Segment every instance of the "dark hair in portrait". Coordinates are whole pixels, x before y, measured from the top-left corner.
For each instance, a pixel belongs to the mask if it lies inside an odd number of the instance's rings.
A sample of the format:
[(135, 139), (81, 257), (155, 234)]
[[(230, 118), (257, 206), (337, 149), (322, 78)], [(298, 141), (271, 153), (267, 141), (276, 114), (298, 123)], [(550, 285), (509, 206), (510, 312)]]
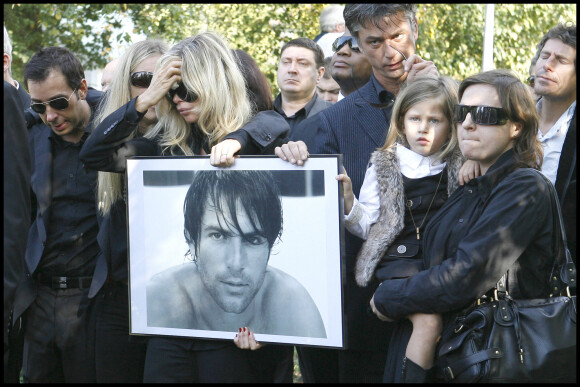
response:
[(195, 251), (190, 251), (194, 257), (197, 253), (201, 232), (201, 223), (204, 212), (209, 208), (213, 208), (219, 216), (220, 223), (226, 219), (231, 220), (232, 224), (227, 223), (225, 228), (235, 231), (249, 242), (251, 236), (244, 233), (238, 221), (238, 214), (245, 211), (249, 217), (255, 232), (267, 239), (270, 250), (281, 234), (283, 223), (282, 205), (278, 186), (273, 176), (269, 171), (251, 170), (205, 170), (196, 172), (185, 199), (183, 208), (184, 218), (184, 234), (187, 243), (195, 246)]

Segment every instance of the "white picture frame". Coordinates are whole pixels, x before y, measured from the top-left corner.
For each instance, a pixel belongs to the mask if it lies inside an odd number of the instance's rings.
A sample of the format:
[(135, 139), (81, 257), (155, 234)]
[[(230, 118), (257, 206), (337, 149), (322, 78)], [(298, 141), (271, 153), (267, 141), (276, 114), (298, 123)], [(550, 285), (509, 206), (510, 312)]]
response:
[[(318, 155), (310, 157), (304, 166), (295, 166), (274, 156), (241, 156), (227, 172), (268, 170), (274, 176), (280, 189), (283, 212), (283, 230), (280, 240), (272, 247), (268, 265), (289, 275), (301, 284), (316, 305), (324, 326), (324, 335), (300, 335), (276, 333), (267, 329), (263, 332), (253, 330), (257, 341), (323, 347), (344, 348), (345, 331), (343, 301), (344, 272), (343, 255), (343, 230), (342, 221), (343, 207), (341, 186), (335, 177), (342, 168), (341, 155)], [(151, 285), (152, 277), (171, 268), (178, 270), (185, 265), (196, 265), (185, 257), (188, 247), (184, 235), (184, 200), (194, 172), (223, 169), (211, 166), (208, 156), (187, 157), (135, 157), (127, 160), (127, 196), (130, 335), (154, 335), (227, 340), (232, 340), (239, 331), (193, 326), (184, 327), (152, 326), (148, 324), (148, 310), (147, 287)], [(283, 321), (292, 317), (278, 313)], [(202, 310), (195, 313), (207, 313)]]

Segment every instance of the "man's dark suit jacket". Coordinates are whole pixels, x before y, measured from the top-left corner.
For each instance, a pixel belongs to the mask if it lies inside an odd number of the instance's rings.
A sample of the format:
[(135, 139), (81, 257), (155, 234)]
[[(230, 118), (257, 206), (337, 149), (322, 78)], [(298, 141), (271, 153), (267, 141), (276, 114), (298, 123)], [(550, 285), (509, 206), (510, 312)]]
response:
[[(50, 217), (52, 194), (52, 163), (53, 157), (51, 143), (49, 137), (51, 129), (42, 122), (38, 116), (37, 120), (28, 128), (29, 144), (32, 160), (32, 168), (31, 187), (36, 200), (36, 218), (28, 233), (25, 261), (25, 277), (18, 289), (14, 309), (14, 319), (18, 318), (33, 302), (37, 294), (37, 284), (33, 276), (43, 254), (47, 233), (47, 227)], [(93, 113), (96, 108), (103, 93), (89, 87), (87, 99)], [(96, 180), (96, 172), (89, 172), (94, 174)], [(94, 187), (96, 201), (96, 187)]]
[(560, 157), (555, 186), (557, 192), (559, 197), (562, 209), (567, 237), (568, 246), (574, 262), (576, 264), (576, 206), (577, 196), (576, 185), (576, 154), (577, 150), (576, 137), (576, 115), (575, 113), (570, 123)]
[(24, 276), (24, 259), (28, 230), (30, 226), (30, 194), (31, 160), (28, 144), (28, 135), (20, 99), (16, 89), (4, 80), (4, 224), (4, 311), (3, 330), (6, 367), (6, 350), (9, 344), (8, 337), (10, 318), (17, 286)]
[[(358, 198), (371, 153), (384, 144), (389, 126), (392, 104), (386, 108), (374, 108), (371, 104), (384, 104), (394, 101), (394, 95), (383, 88), (372, 75), (370, 81), (364, 86), (337, 103), (301, 123), (291, 135), (292, 140), (305, 140), (310, 154), (342, 154), (344, 166), (352, 181), (354, 193)], [(357, 285), (354, 278), (354, 269), (356, 257), (363, 241), (346, 230), (345, 235), (346, 265), (347, 273), (345, 301), (347, 328), (347, 348), (361, 350), (386, 350), (391, 332), (390, 324), (383, 323), (375, 316), (367, 311), (371, 297), (379, 283), (375, 281), (363, 289)]]

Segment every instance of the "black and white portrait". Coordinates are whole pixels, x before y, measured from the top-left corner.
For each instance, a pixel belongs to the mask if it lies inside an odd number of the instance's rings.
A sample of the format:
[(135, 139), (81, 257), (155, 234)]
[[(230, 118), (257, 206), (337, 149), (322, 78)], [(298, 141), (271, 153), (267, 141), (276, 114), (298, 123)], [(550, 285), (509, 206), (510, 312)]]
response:
[(340, 229), (340, 198), (336, 176), (339, 165), (338, 156), (312, 157), (304, 167), (297, 167), (273, 157), (241, 157), (232, 168), (213, 168), (206, 157), (182, 158), (138, 158), (128, 160), (128, 194), (131, 333), (231, 339), (240, 327), (248, 326), (260, 341), (336, 347), (343, 347)]

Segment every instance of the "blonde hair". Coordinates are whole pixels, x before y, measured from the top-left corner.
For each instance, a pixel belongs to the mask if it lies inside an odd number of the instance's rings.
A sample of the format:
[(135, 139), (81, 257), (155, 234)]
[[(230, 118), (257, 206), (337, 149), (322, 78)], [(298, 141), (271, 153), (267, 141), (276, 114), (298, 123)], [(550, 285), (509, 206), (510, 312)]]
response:
[(193, 155), (188, 142), (193, 130), (199, 128), (200, 134), (207, 138), (210, 147), (216, 144), (228, 134), (238, 129), (248, 122), (252, 115), (252, 106), (247, 94), (245, 80), (224, 37), (214, 32), (204, 32), (183, 40), (171, 48), (169, 52), (162, 56), (156, 66), (156, 71), (170, 61), (176, 59), (182, 60), (181, 72), (182, 82), (189, 92), (195, 93), (199, 98), (197, 107), (199, 118), (192, 128), (179, 113), (175, 105), (165, 97), (157, 104), (156, 109), (159, 119), (157, 124), (143, 136), (150, 138), (157, 138), (163, 149), (163, 153)]
[(450, 77), (440, 76), (427, 76), (420, 77), (403, 87), (398, 94), (392, 112), (390, 126), (385, 143), (380, 150), (386, 150), (397, 143), (409, 147), (405, 132), (404, 119), (405, 115), (412, 106), (425, 101), (437, 99), (441, 100), (441, 104), (443, 112), (449, 123), (449, 138), (443, 145), (440, 153), (436, 159), (442, 160), (451, 155), (458, 146), (456, 130), (454, 130), (454, 111), (455, 107), (458, 103), (458, 83)]
[[(119, 59), (119, 61), (111, 81), (109, 90), (105, 93), (99, 107), (96, 112), (93, 122), (95, 127), (101, 123), (104, 119), (131, 100), (131, 88), (130, 75), (140, 63), (151, 56), (164, 54), (169, 48), (167, 44), (162, 40), (152, 39), (135, 43), (128, 48)], [(97, 183), (98, 206), (101, 214), (107, 214), (116, 201), (123, 199), (124, 182), (122, 173), (115, 173), (99, 171)], [(129, 139), (134, 137), (134, 134), (130, 134)], [(142, 132), (144, 128), (138, 128)]]

